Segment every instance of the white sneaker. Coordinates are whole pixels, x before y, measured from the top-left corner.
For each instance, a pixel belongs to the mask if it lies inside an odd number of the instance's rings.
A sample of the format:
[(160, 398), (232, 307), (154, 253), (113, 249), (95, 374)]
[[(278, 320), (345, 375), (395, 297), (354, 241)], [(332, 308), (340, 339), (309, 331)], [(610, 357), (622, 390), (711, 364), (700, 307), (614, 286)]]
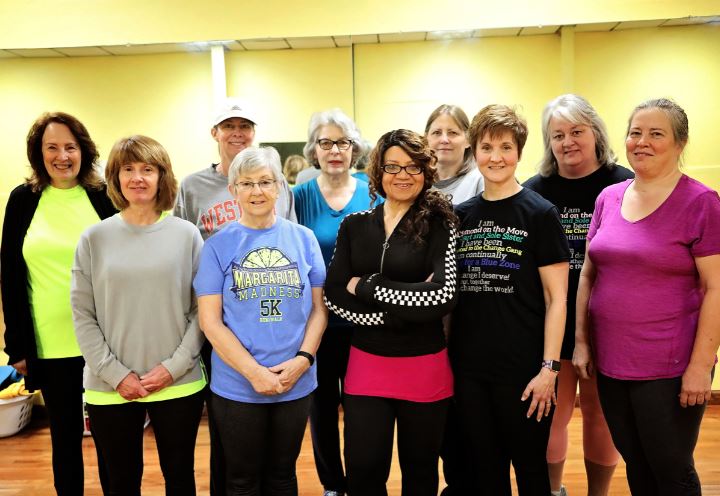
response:
[(561, 485), (561, 487), (559, 491), (551, 491), (551, 496), (568, 496), (567, 490), (566, 489), (564, 485)]
[(323, 496), (343, 496), (343, 493), (336, 491), (329, 490), (325, 490), (323, 494)]

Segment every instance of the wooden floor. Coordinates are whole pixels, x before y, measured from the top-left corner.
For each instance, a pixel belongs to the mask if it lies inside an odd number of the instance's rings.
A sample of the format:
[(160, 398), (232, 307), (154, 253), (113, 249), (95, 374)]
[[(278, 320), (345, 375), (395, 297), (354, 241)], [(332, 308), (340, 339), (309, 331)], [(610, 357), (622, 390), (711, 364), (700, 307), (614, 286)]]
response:
[[(30, 425), (18, 435), (0, 440), (0, 496), (33, 496), (54, 494), (50, 461), (50, 445), (47, 421), (37, 415)], [(709, 406), (704, 418), (699, 443), (696, 452), (696, 463), (703, 485), (703, 494), (707, 496), (720, 495), (720, 405)], [(577, 496), (586, 494), (580, 439), (581, 427), (577, 408), (570, 427), (570, 450), (566, 468), (565, 484), (570, 495)], [(300, 496), (321, 495), (322, 491), (315, 470), (309, 434), (307, 430), (297, 467)], [(143, 494), (147, 496), (163, 495), (164, 491), (151, 428), (146, 431), (145, 466)], [(209, 447), (206, 418), (203, 418), (196, 450), (196, 479), (200, 496), (208, 493), (208, 459)], [(85, 438), (84, 443), (86, 470), (86, 496), (101, 495), (96, 475), (97, 466), (91, 438)], [(610, 494), (616, 496), (629, 494), (625, 477), (624, 466), (621, 462), (614, 476)], [(388, 485), (389, 495), (400, 495), (400, 472), (395, 458)]]

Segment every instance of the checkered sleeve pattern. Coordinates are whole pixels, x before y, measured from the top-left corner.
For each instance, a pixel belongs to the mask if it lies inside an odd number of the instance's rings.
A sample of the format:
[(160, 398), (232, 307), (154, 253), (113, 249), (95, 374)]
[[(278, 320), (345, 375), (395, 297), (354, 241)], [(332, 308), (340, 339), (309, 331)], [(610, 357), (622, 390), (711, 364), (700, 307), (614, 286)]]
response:
[[(328, 276), (326, 280), (324, 300), (327, 308), (342, 318), (360, 326), (379, 326), (384, 324), (384, 312), (380, 310), (374, 305), (369, 305), (348, 292), (345, 288), (346, 284), (353, 272), (350, 266), (348, 247), (351, 236), (347, 230), (350, 223), (359, 217), (368, 216), (373, 213), (373, 209), (348, 214), (342, 222), (339, 230), (338, 237), (328, 271)], [(338, 246), (342, 244), (344, 248), (339, 251)], [(360, 242), (356, 237), (355, 242)]]
[(376, 286), (374, 295), (377, 300), (392, 305), (412, 307), (426, 307), (445, 304), (453, 299), (456, 289), (456, 273), (457, 267), (455, 255), (456, 233), (455, 229), (451, 228), (449, 235), (449, 241), (444, 256), (444, 264), (445, 278), (443, 286), (437, 290), (425, 291), (413, 291), (392, 289), (382, 286)]
[(384, 324), (383, 316), (383, 312), (367, 313), (357, 313), (338, 307), (325, 297), (324, 298), (325, 303), (328, 308), (339, 316), (357, 325), (366, 326), (376, 326)]

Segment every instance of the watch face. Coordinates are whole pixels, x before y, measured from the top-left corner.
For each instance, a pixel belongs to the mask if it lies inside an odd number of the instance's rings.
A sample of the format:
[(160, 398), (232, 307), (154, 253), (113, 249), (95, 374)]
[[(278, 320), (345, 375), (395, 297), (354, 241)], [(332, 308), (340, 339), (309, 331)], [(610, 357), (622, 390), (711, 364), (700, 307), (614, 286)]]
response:
[(556, 372), (559, 372), (561, 367), (561, 363), (560, 361), (550, 360), (546, 360), (542, 362), (542, 366)]

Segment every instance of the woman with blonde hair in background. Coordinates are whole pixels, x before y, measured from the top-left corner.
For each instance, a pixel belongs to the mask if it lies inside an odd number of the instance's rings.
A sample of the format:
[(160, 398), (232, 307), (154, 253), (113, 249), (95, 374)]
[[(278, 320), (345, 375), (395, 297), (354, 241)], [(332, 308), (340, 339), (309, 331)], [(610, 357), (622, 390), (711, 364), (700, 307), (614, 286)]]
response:
[(462, 109), (455, 105), (443, 104), (436, 108), (429, 116), (425, 128), (425, 135), (431, 148), (437, 157), (437, 168), (438, 178), (433, 187), (448, 195), (455, 206), (479, 194), (483, 189), (483, 178), (476, 165), (470, 145), (467, 134), (470, 123), (468, 117)]
[(283, 169), (283, 173), (285, 177), (290, 185), (294, 185), (297, 176), (299, 172), (309, 167), (310, 167), (308, 163), (303, 156), (294, 154), (287, 157), (284, 163)]
[(616, 163), (617, 158), (611, 149), (605, 124), (588, 101), (578, 95), (566, 94), (555, 98), (546, 105), (542, 117), (544, 155), (539, 167), (540, 172), (522, 185), (535, 191), (554, 204), (558, 209), (571, 251), (567, 314), (561, 357), (562, 367), (558, 377), (557, 404), (554, 414), (547, 454), (548, 467), (553, 495), (566, 495), (562, 479), (568, 444), (568, 425), (572, 416), (579, 382), (580, 401), (583, 423), (583, 449), (590, 496), (606, 496), (614, 470), (619, 458), (605, 421), (597, 394), (597, 383), (594, 375), (588, 380), (579, 379), (571, 361), (575, 343), (575, 303), (580, 272), (585, 256), (586, 237), (597, 197), (605, 187), (633, 177), (632, 172)]
[[(475, 162), (467, 134), (470, 123), (466, 113), (457, 105), (443, 104), (436, 108), (428, 117), (425, 128), (425, 136), (431, 149), (435, 152), (437, 159), (436, 167), (438, 178), (433, 187), (447, 195), (455, 206), (483, 192), (483, 178)], [(454, 401), (451, 401), (449, 409), (441, 454), (446, 487), (442, 492), (442, 496), (451, 496), (457, 493), (460, 474), (460, 466), (463, 462), (459, 436), (459, 426)]]

